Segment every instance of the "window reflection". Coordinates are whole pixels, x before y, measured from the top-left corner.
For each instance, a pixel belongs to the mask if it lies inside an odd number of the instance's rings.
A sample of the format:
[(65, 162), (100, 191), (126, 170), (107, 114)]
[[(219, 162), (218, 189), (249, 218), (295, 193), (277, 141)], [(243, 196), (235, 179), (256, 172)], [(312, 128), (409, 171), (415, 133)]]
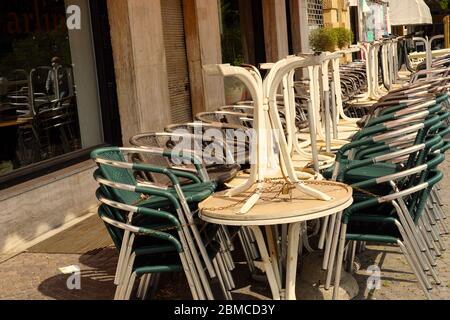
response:
[(38, 162), (56, 157), (81, 148), (80, 133), (77, 110), (77, 106), (68, 31), (65, 22), (65, 3), (61, 0), (13, 0), (0, 2), (0, 176), (16, 169)]

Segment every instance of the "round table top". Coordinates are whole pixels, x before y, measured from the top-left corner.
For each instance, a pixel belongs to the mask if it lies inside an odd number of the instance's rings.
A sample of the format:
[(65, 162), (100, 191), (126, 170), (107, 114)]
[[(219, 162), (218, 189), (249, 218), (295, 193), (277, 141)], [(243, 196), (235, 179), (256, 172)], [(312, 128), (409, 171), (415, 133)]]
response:
[(238, 212), (248, 198), (255, 192), (256, 186), (248, 191), (236, 196), (230, 197), (226, 195), (227, 191), (225, 191), (214, 194), (199, 204), (199, 215), (202, 220), (209, 222), (218, 224), (239, 226), (246, 225), (270, 225), (290, 223), (320, 218), (329, 215), (342, 211), (351, 205), (353, 201), (351, 187), (341, 183), (326, 181), (306, 181), (305, 184), (328, 195), (332, 198), (330, 201), (317, 200), (297, 189), (292, 189), (291, 195), (287, 195), (279, 194), (279, 191), (268, 191), (263, 193), (257, 203), (247, 213), (243, 214)]

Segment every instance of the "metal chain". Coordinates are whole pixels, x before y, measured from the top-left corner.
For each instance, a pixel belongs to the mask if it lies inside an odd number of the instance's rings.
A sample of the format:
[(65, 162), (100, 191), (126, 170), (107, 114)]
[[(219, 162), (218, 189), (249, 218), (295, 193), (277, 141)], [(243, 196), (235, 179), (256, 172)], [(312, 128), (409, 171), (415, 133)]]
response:
[[(260, 200), (264, 201), (269, 202), (279, 197), (281, 194), (290, 196), (290, 201), (292, 201), (292, 191), (296, 188), (294, 183), (287, 181), (284, 177), (282, 178), (276, 177), (278, 178), (266, 178), (263, 182), (272, 184), (268, 187), (258, 189), (264, 193), (274, 193), (274, 196), (270, 197), (261, 197)], [(249, 200), (252, 195), (252, 194), (236, 202), (226, 206), (210, 208), (202, 208), (202, 210), (211, 211), (220, 211), (232, 208), (244, 203)], [(337, 182), (333, 182), (317, 180), (307, 180), (305, 181), (301, 181), (301, 183), (306, 184), (316, 185), (333, 186), (338, 186), (344, 188), (348, 188), (345, 184)], [(260, 182), (255, 182), (252, 186), (259, 183)]]
[(142, 202), (147, 201), (150, 197), (149, 195), (141, 193), (140, 195), (140, 199), (132, 203), (132, 206), (136, 206), (142, 203)]
[(359, 188), (357, 187), (353, 187), (352, 185), (352, 189), (354, 189), (354, 190), (367, 195), (374, 197), (380, 197), (380, 195), (378, 195), (364, 189)]

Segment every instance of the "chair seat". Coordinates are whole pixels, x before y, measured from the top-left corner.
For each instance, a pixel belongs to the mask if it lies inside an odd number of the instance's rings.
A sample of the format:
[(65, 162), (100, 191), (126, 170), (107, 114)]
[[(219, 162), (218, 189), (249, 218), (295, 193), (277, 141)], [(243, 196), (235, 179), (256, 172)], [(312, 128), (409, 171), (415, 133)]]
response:
[[(133, 220), (133, 225), (134, 225), (154, 230), (162, 231), (170, 234), (174, 236), (174, 237), (178, 237), (176, 228), (172, 225), (165, 223), (168, 221), (161, 219), (152, 217), (151, 221), (144, 215), (137, 215)], [(211, 247), (210, 252), (214, 257), (218, 250), (219, 250), (213, 240), (220, 226), (216, 224), (211, 224), (207, 223), (200, 219), (196, 216), (194, 216), (194, 222), (198, 225), (206, 247)], [(149, 237), (138, 237), (135, 242), (136, 242), (136, 247), (145, 246), (149, 243), (154, 243), (155, 242), (154, 238), (148, 241)]]
[(402, 240), (401, 235), (395, 223), (396, 216), (390, 216), (374, 214), (366, 215), (368, 214), (353, 214), (348, 225), (346, 239), (349, 240), (365, 241), (387, 243), (396, 243), (398, 240)]
[[(209, 181), (207, 182), (197, 183), (193, 183), (188, 185), (182, 186), (182, 188), (183, 192), (187, 195), (186, 193), (205, 192), (207, 191), (211, 193), (215, 191), (217, 185), (215, 181)], [(172, 189), (172, 193), (176, 191)]]
[(183, 271), (178, 253), (175, 252), (171, 253), (163, 253), (148, 255), (142, 255), (137, 257), (133, 266), (133, 271), (139, 276), (145, 274), (160, 273), (175, 272), (179, 272)]
[[(368, 180), (369, 179), (380, 177), (398, 172), (398, 168), (395, 164), (387, 163), (378, 163), (371, 165), (358, 168), (352, 169), (346, 172), (344, 178), (344, 182), (349, 184)], [(326, 179), (330, 179), (334, 170), (334, 166), (330, 168), (325, 170), (324, 170), (322, 174)], [(348, 160), (341, 160), (341, 168), (343, 168), (350, 163)], [(363, 160), (350, 160), (352, 164), (359, 162)]]
[(347, 233), (346, 238), (347, 240), (352, 241), (363, 241), (380, 243), (395, 244), (399, 240), (398, 238), (384, 235), (376, 235), (351, 233)]
[[(204, 183), (187, 185), (182, 187), (183, 192), (188, 203), (197, 203), (202, 201), (210, 196), (214, 191), (216, 187), (215, 182), (208, 182)], [(166, 207), (171, 205), (170, 201), (166, 198), (158, 196), (151, 196), (149, 199), (139, 202), (138, 206), (142, 206), (148, 208), (157, 208)], [(176, 194), (175, 190), (171, 189), (170, 192)]]

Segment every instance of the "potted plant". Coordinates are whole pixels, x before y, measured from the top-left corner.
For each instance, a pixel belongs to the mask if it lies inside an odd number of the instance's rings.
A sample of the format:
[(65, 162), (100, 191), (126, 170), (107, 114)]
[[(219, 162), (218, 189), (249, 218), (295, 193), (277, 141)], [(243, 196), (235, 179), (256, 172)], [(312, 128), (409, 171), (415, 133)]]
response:
[(338, 41), (336, 32), (334, 32), (332, 28), (320, 28), (312, 31), (310, 35), (309, 40), (310, 46), (313, 51), (317, 53), (326, 51), (333, 52), (336, 50), (337, 42)]
[(335, 33), (337, 40), (337, 46), (341, 49), (349, 48), (348, 47), (353, 41), (353, 33), (351, 30), (341, 27), (339, 28), (334, 28), (333, 31)]
[(322, 52), (326, 51), (333, 52), (339, 49), (343, 49), (348, 47), (353, 41), (353, 34), (351, 30), (342, 27), (336, 28), (330, 28), (326, 27), (317, 29), (311, 32), (309, 40), (310, 42), (310, 47), (316, 52)]

